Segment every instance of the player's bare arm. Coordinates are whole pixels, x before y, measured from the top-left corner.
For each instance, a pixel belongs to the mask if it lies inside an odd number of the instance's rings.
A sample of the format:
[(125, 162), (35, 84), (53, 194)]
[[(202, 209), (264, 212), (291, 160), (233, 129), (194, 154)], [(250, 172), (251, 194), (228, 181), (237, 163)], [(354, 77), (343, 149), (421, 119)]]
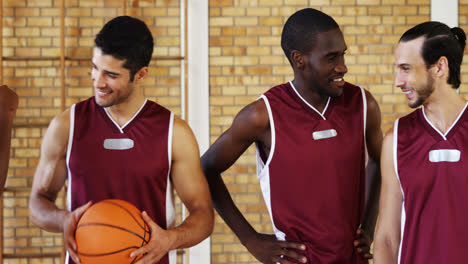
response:
[(231, 167), (252, 143), (256, 142), (260, 144), (268, 155), (270, 143), (270, 129), (267, 109), (263, 100), (258, 100), (242, 109), (235, 118), (230, 128), (223, 133), (202, 157), (202, 165), (209, 184), (212, 197), (216, 210), (240, 240), (243, 245), (262, 263), (279, 263), (286, 264), (293, 263), (280, 257), (284, 255), (296, 260), (305, 261), (305, 257), (290, 249), (297, 249), (304, 250), (305, 246), (301, 244), (297, 243), (282, 241), (278, 241), (274, 235), (270, 235), (257, 233), (245, 218), (234, 203), (230, 194), (221, 176), (221, 173)]
[(400, 185), (394, 168), (393, 149), (393, 128), (386, 134), (383, 145), (381, 165), (382, 173), (382, 192), (380, 200), (379, 220), (378, 222), (374, 247), (375, 263), (384, 264), (390, 263), (394, 264), (398, 262), (398, 253), (400, 241), (401, 216), (402, 202), (403, 200)]
[(69, 130), (69, 111), (67, 110), (52, 120), (43, 139), (41, 150), (41, 157), (35, 173), (34, 178), (29, 205), (30, 213), (33, 223), (45, 230), (52, 232), (63, 232), (65, 245), (70, 255), (77, 264), (79, 260), (76, 254), (76, 245), (74, 237), (77, 222), (86, 209), (91, 205), (89, 203), (79, 208), (72, 212), (58, 208), (55, 203), (58, 193), (64, 185), (67, 175), (66, 158)]
[(381, 177), (380, 172), (380, 156), (383, 138), (381, 130), (381, 114), (378, 104), (370, 92), (366, 91), (367, 110), (366, 131), (366, 142), (369, 159), (366, 170), (366, 193), (364, 217), (361, 227), (357, 230), (354, 244), (357, 248), (358, 253), (365, 258), (372, 258), (372, 254), (370, 252), (370, 246), (373, 239), (378, 210), (378, 203), (380, 192)]
[(182, 224), (173, 229), (164, 230), (151, 220), (145, 212), (142, 217), (149, 223), (151, 230), (151, 239), (149, 244), (133, 252), (132, 256), (147, 254), (142, 258), (135, 264), (151, 264), (156, 262), (171, 250), (181, 248), (186, 248), (197, 244), (210, 235), (213, 229), (214, 221), (214, 213), (209, 191), (208, 185), (201, 169), (199, 149), (195, 137), (186, 122), (176, 117), (174, 123), (172, 154), (172, 159), (171, 178), (177, 193), (189, 212), (189, 215)]
[(0, 88), (0, 186), (2, 190), (4, 187), (7, 175), (10, 149), (11, 133), (13, 122), (14, 115), (18, 106), (18, 97), (16, 93), (11, 90), (5, 85), (1, 85)]

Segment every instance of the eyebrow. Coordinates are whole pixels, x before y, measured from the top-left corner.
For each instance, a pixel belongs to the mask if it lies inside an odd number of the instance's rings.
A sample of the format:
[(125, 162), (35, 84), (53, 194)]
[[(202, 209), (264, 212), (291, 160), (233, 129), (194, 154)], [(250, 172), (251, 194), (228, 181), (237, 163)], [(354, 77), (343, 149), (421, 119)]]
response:
[(340, 54), (344, 54), (347, 50), (347, 46), (345, 49), (341, 51), (342, 50), (338, 51), (333, 51), (326, 54), (325, 55), (326, 57), (330, 56), (334, 56)]
[(402, 67), (407, 66), (405, 67), (410, 67), (411, 65), (407, 63), (400, 63), (395, 65), (398, 67)]
[[(104, 72), (108, 74), (117, 76), (121, 76), (121, 74), (119, 73), (114, 72), (106, 70), (103, 70)], [(93, 62), (92, 63), (92, 64), (94, 68), (98, 68)]]

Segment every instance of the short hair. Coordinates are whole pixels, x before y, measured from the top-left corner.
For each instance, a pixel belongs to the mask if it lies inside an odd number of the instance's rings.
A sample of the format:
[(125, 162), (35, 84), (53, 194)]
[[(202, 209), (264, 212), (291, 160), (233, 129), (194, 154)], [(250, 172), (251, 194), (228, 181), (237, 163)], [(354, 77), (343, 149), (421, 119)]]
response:
[(153, 36), (145, 23), (138, 19), (128, 16), (119, 16), (107, 22), (96, 36), (94, 41), (97, 48), (101, 49), (103, 54), (110, 55), (118, 59), (125, 60), (123, 67), (130, 70), (130, 80), (133, 81), (135, 74), (143, 67), (148, 66), (151, 60), (154, 47)]
[(306, 8), (296, 12), (288, 18), (283, 28), (281, 39), (281, 46), (286, 56), (291, 64), (292, 65), (292, 61), (291, 54), (293, 50), (296, 50), (304, 53), (310, 51), (316, 43), (316, 34), (319, 32), (325, 32), (339, 27), (338, 25), (332, 17), (318, 10), (310, 8)]
[(466, 43), (466, 36), (464, 31), (458, 27), (450, 28), (445, 24), (433, 21), (430, 21), (419, 24), (405, 32), (400, 39), (400, 42), (407, 42), (423, 36), (426, 38), (425, 39), (421, 49), (421, 55), (428, 69), (438, 61), (440, 57), (444, 56), (447, 58), (449, 67), (449, 75), (447, 83), (452, 85), (453, 88), (458, 88), (461, 82), (460, 77), (460, 68), (463, 58), (463, 54)]

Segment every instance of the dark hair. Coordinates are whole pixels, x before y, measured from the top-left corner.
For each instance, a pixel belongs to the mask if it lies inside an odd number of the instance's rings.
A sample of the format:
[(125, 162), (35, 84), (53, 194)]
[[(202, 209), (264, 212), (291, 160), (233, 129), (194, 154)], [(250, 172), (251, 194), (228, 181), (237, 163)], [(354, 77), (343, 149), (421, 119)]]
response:
[(286, 56), (291, 64), (292, 65), (291, 53), (294, 49), (301, 52), (307, 52), (311, 50), (315, 44), (316, 40), (316, 34), (319, 32), (325, 32), (339, 27), (332, 17), (318, 10), (310, 8), (306, 8), (296, 12), (288, 18), (283, 28), (281, 39), (281, 46)]
[(123, 67), (130, 70), (130, 80), (133, 81), (135, 75), (141, 68), (149, 65), (152, 56), (154, 45), (152, 34), (144, 22), (138, 19), (128, 16), (119, 16), (107, 22), (96, 36), (95, 41), (95, 46), (102, 50), (103, 54), (110, 55), (118, 59), (126, 60)]
[(421, 55), (425, 62), (425, 64), (428, 69), (438, 61), (440, 57), (444, 56), (448, 59), (449, 71), (448, 84), (451, 84), (453, 88), (458, 88), (460, 85), (460, 68), (466, 43), (466, 36), (464, 31), (458, 27), (450, 28), (445, 24), (438, 22), (431, 21), (419, 24), (405, 32), (400, 39), (400, 42), (406, 42), (424, 36), (425, 38), (421, 51)]

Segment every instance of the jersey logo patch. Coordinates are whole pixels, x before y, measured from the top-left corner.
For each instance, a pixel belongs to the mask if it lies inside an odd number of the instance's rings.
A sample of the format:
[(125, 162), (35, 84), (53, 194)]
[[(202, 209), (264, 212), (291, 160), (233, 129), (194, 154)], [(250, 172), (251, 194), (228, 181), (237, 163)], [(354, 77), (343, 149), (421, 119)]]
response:
[(105, 139), (103, 145), (105, 149), (112, 150), (125, 150), (130, 149), (134, 147), (134, 141), (131, 139), (127, 138), (123, 138), (121, 139)]
[(456, 162), (460, 161), (461, 152), (459, 150), (453, 149), (441, 149), (437, 150), (431, 150), (429, 153), (429, 161), (432, 162)]
[(314, 140), (318, 140), (335, 137), (337, 136), (337, 131), (334, 129), (327, 129), (329, 130), (316, 131), (312, 133), (312, 136)]

